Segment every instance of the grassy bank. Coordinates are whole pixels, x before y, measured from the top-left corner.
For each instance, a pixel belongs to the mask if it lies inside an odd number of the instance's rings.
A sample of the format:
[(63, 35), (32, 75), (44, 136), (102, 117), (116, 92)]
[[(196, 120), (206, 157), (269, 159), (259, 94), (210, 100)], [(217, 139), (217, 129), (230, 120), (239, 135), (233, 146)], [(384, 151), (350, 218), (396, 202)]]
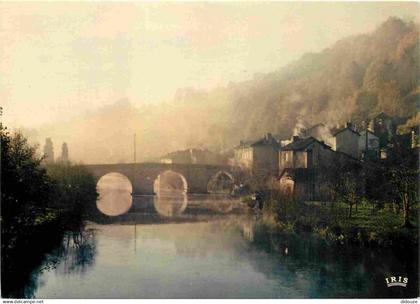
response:
[(348, 215), (348, 207), (345, 203), (319, 202), (300, 202), (289, 199), (280, 198), (265, 201), (262, 210), (260, 220), (263, 225), (272, 230), (287, 232), (294, 232), (299, 234), (306, 233), (312, 233), (327, 241), (328, 244), (336, 245), (376, 246), (387, 247), (402, 247), (406, 246), (415, 247), (418, 243), (418, 207), (412, 209), (410, 221), (413, 227), (408, 227), (404, 226), (404, 218), (402, 214), (396, 210), (392, 204), (385, 204), (379, 207), (365, 202), (360, 202), (354, 209), (350, 218)]

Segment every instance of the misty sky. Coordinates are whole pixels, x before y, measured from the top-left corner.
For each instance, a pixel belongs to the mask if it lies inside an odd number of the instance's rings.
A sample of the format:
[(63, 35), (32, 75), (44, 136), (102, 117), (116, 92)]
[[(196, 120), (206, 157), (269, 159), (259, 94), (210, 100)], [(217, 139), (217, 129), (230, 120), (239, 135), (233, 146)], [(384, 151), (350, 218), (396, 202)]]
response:
[(256, 73), (273, 71), (297, 58), (305, 52), (319, 51), (346, 36), (370, 31), (390, 16), (398, 16), (418, 22), (419, 8), (415, 2), (407, 3), (403, 2), (313, 3), (308, 2), (294, 3), (281, 2), (261, 3), (103, 3), (98, 2), (84, 3), (63, 2), (59, 3), (10, 3), (0, 2), (0, 103), (4, 108), (4, 122), (11, 127), (23, 126), (32, 127), (47, 123), (62, 121), (125, 98), (137, 105), (171, 100), (177, 88), (187, 87), (208, 88), (250, 78)]

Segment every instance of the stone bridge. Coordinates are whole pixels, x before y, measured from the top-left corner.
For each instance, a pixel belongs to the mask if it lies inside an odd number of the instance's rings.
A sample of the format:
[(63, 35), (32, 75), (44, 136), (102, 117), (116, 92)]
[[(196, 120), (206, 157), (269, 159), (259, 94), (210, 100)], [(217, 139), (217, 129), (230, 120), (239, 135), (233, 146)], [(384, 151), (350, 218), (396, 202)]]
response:
[(134, 195), (145, 194), (154, 194), (154, 183), (160, 174), (169, 171), (179, 174), (186, 183), (187, 193), (208, 193), (208, 186), (211, 179), (221, 174), (228, 176), (235, 183), (235, 177), (233, 168), (229, 166), (217, 165), (187, 164), (146, 163), (128, 163), (126, 164), (97, 164), (85, 165), (88, 171), (95, 177), (97, 182), (103, 176), (109, 173), (118, 173), (127, 177), (131, 183)]

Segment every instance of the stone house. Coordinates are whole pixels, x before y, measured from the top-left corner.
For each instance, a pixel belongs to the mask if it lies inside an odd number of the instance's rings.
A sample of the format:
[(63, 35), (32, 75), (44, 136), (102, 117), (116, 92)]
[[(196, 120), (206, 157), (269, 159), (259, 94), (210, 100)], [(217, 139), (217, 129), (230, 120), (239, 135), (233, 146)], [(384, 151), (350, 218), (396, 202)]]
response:
[(363, 130), (358, 133), (360, 134), (359, 139), (359, 159), (378, 159), (380, 150), (379, 137), (375, 135), (372, 131), (368, 129)]
[(308, 168), (319, 167), (331, 160), (333, 152), (331, 147), (313, 137), (301, 138), (297, 136), (293, 136), (291, 143), (283, 147), (279, 153), (279, 172), (286, 168)]
[(341, 152), (346, 154), (354, 158), (359, 158), (359, 140), (360, 134), (356, 131), (355, 131), (353, 126), (349, 121), (345, 127), (339, 130), (333, 134), (334, 139), (333, 140), (333, 147), (334, 151)]
[(335, 154), (331, 147), (313, 137), (301, 138), (294, 136), (291, 143), (283, 147), (279, 153), (279, 188), (281, 192), (291, 195), (298, 199), (307, 200), (314, 200), (321, 199), (326, 195), (323, 190), (325, 182), (321, 172), (334, 160)]
[(379, 139), (380, 148), (385, 148), (392, 138), (392, 137), (396, 135), (396, 126), (391, 116), (383, 112), (381, 112), (373, 118), (370, 124), (371, 129), (376, 136), (380, 138)]
[(234, 148), (234, 155), (235, 165), (247, 170), (248, 170), (254, 174), (258, 174), (270, 176), (278, 176), (278, 161), (280, 145), (274, 137), (268, 132), (264, 137), (254, 141), (241, 141), (239, 146)]

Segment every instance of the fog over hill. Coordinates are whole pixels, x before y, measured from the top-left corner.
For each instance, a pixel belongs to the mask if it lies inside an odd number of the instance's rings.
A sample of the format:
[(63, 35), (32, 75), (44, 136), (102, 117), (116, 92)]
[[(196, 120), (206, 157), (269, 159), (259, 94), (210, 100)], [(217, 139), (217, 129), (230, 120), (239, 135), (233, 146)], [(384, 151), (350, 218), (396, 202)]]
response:
[(256, 138), (269, 131), (285, 138), (290, 137), (297, 122), (307, 126), (321, 122), (332, 124), (342, 123), (351, 119), (359, 123), (363, 120), (383, 111), (399, 119), (403, 132), (406, 120), (410, 126), (418, 124), (417, 108), (419, 101), (419, 38), (418, 25), (391, 17), (373, 32), (345, 38), (319, 53), (310, 53), (282, 68), (273, 67), (273, 73), (255, 75), (253, 79), (206, 91), (192, 88), (179, 89), (171, 102), (135, 108), (128, 100), (122, 100), (73, 120), (26, 131), (33, 141), (43, 144), (46, 137), (52, 137), (58, 156), (62, 141), (68, 142), (71, 159), (85, 163), (116, 162), (129, 162), (133, 160), (133, 133), (137, 134), (137, 160), (149, 160), (174, 150), (196, 147), (218, 151), (230, 149), (242, 139)]

